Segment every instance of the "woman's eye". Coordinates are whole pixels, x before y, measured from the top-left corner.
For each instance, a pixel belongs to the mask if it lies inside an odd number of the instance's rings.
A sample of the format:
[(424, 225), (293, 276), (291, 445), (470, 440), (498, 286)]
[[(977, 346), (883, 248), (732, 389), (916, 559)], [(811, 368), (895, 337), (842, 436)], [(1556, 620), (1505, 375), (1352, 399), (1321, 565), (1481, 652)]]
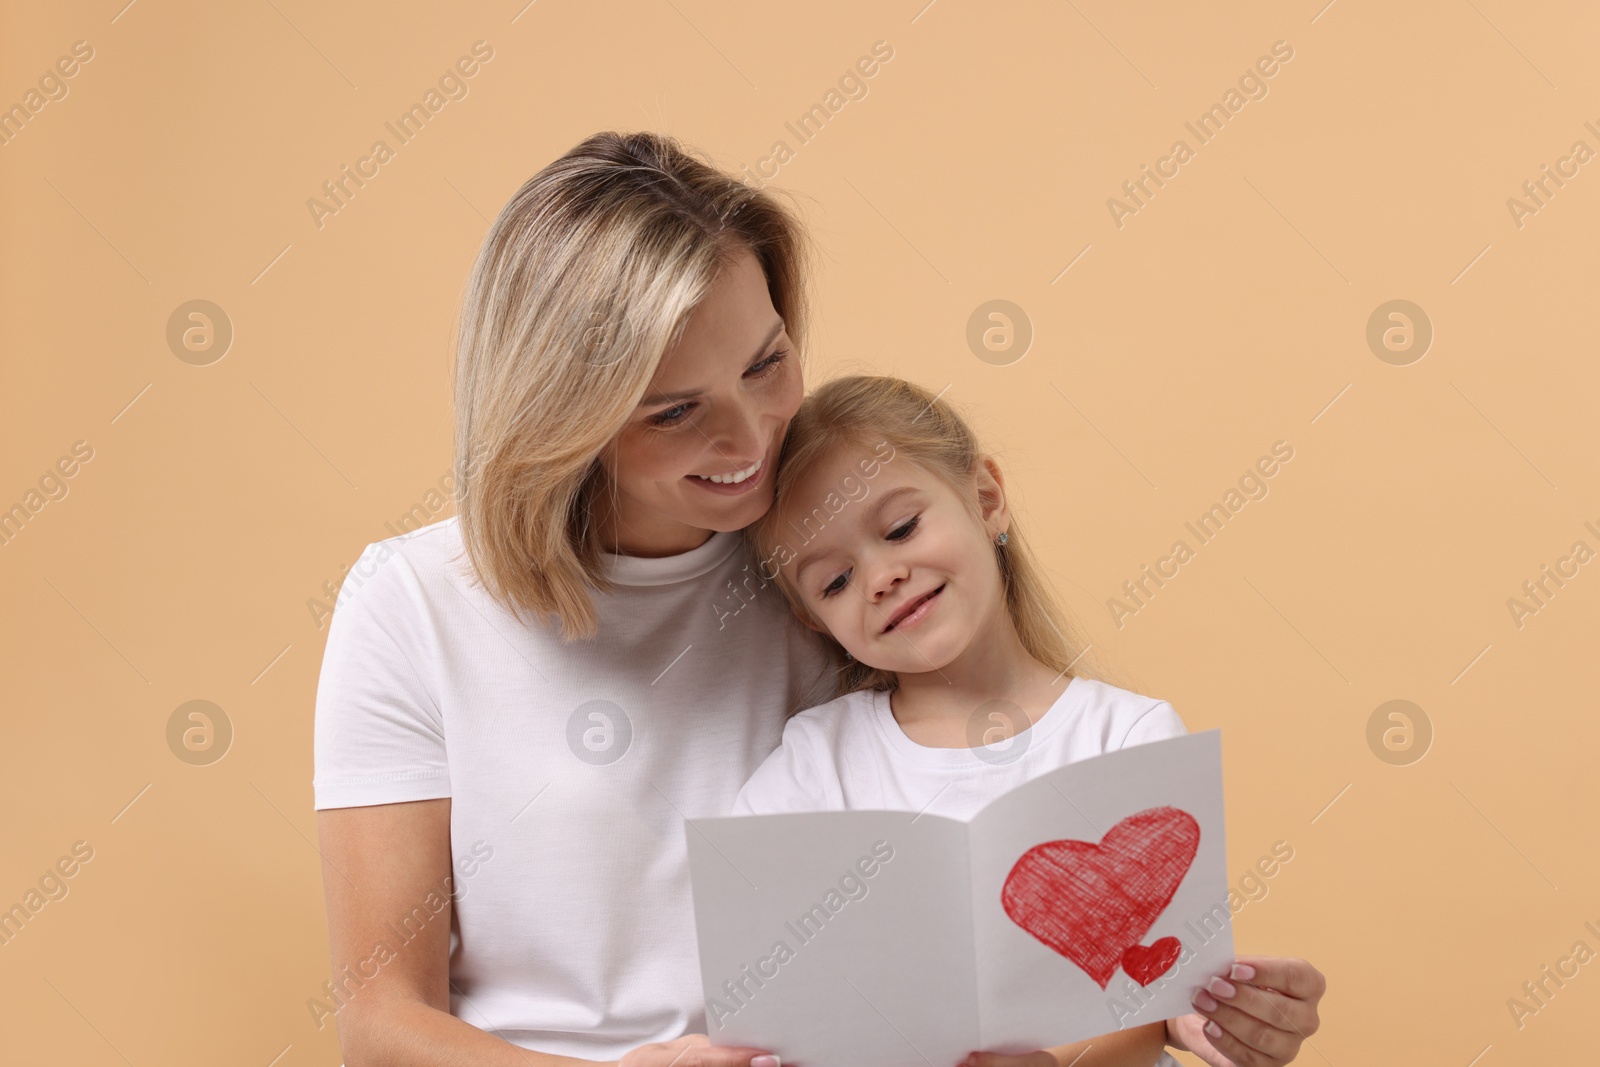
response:
[(918, 523), (920, 516), (913, 518), (900, 527), (893, 531), (888, 536), (888, 540), (904, 540)]
[(756, 364), (751, 368), (749, 373), (754, 373), (758, 376), (763, 376), (776, 370), (777, 366), (789, 355), (789, 350), (782, 349)]
[(692, 405), (686, 404), (681, 404), (654, 415), (651, 419), (652, 424), (659, 426), (666, 426), (674, 424), (680, 421), (685, 417)]
[[(669, 427), (680, 423), (692, 409), (694, 405), (685, 403), (651, 416), (650, 423), (658, 427)], [(758, 378), (770, 376), (790, 353), (788, 349), (782, 349), (752, 366), (746, 373)]]

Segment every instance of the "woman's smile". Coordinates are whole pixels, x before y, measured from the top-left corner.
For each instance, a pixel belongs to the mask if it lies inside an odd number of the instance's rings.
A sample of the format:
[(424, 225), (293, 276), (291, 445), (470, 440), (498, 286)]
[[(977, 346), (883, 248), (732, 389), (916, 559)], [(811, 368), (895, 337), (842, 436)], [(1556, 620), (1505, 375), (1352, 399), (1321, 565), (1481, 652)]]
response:
[(764, 458), (745, 468), (726, 475), (716, 475), (720, 478), (738, 478), (742, 475), (742, 479), (734, 481), (713, 481), (709, 477), (696, 474), (685, 476), (692, 482), (710, 491), (725, 495), (737, 495), (750, 490), (762, 482), (767, 468), (766, 462)]

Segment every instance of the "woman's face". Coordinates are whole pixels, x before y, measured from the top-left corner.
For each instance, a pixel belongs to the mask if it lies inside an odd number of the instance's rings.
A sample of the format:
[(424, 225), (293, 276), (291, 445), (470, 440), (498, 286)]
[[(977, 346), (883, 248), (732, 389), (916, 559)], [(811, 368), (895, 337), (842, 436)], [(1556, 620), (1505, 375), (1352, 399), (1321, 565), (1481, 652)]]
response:
[[(608, 543), (620, 554), (648, 556), (676, 555), (705, 543), (708, 531), (738, 531), (763, 515), (772, 504), (774, 467), (789, 423), (802, 400), (803, 388), (797, 354), (773, 305), (760, 263), (746, 247), (726, 265), (707, 297), (695, 308), (678, 343), (665, 354), (639, 407), (600, 458), (612, 484), (599, 495), (596, 518)], [(742, 482), (717, 484), (708, 478), (750, 473)]]
[[(892, 458), (881, 465), (864, 496), (851, 492), (874, 457), (856, 448), (838, 448), (799, 479), (778, 505), (788, 549), (781, 567), (804, 607), (853, 657), (866, 665), (904, 675), (940, 670), (971, 650), (984, 653), (1006, 618), (1003, 583), (992, 542), (1009, 523), (998, 466), (987, 458), (970, 484), (984, 519), (975, 518), (956, 491), (907, 458)], [(819, 505), (830, 497), (849, 500), (835, 512)]]

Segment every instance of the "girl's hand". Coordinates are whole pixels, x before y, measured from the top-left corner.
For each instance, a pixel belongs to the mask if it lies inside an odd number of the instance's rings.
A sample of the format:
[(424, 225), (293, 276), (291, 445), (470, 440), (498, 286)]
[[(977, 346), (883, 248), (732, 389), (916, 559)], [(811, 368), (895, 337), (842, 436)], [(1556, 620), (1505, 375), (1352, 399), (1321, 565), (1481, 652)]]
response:
[(1227, 975), (1216, 977), (1194, 999), (1198, 1013), (1167, 1019), (1168, 1043), (1177, 1049), (1191, 1051), (1212, 1067), (1279, 1067), (1295, 1059), (1303, 1042), (1319, 1028), (1317, 1005), (1325, 990), (1325, 977), (1307, 961), (1298, 958), (1239, 956)]
[(778, 1067), (778, 1058), (762, 1050), (752, 1048), (711, 1046), (707, 1034), (689, 1034), (672, 1041), (646, 1044), (630, 1050), (618, 1062), (618, 1067)]
[(958, 1067), (1060, 1067), (1056, 1057), (1047, 1051), (1040, 1050), (1029, 1053), (1017, 1055), (1006, 1055), (980, 1051), (971, 1053)]
[(1151, 1067), (1161, 1055), (1167, 1036), (1165, 1023), (1156, 1022), (1109, 1033), (1087, 1040), (1018, 1055), (1007, 1055), (980, 1051), (971, 1053), (960, 1067)]

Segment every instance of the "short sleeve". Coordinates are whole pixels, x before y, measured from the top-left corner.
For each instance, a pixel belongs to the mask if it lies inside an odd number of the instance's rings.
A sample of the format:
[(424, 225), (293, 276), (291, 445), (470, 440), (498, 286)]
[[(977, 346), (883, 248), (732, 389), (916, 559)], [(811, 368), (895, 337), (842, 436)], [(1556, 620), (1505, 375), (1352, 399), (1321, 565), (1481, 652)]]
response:
[(314, 806), (317, 810), (442, 798), (451, 795), (442, 716), (425, 680), (437, 655), (437, 642), (431, 639), (419, 581), (409, 562), (392, 541), (369, 544), (346, 578), (331, 621), (317, 687), (314, 729)]
[(1187, 729), (1169, 702), (1161, 701), (1149, 708), (1132, 723), (1119, 748), (1158, 741), (1186, 735)]
[(802, 731), (793, 720), (785, 730), (784, 742), (767, 757), (741, 789), (734, 803), (731, 815), (769, 814), (833, 810), (842, 810), (845, 805), (837, 780), (821, 773), (804, 740)]

